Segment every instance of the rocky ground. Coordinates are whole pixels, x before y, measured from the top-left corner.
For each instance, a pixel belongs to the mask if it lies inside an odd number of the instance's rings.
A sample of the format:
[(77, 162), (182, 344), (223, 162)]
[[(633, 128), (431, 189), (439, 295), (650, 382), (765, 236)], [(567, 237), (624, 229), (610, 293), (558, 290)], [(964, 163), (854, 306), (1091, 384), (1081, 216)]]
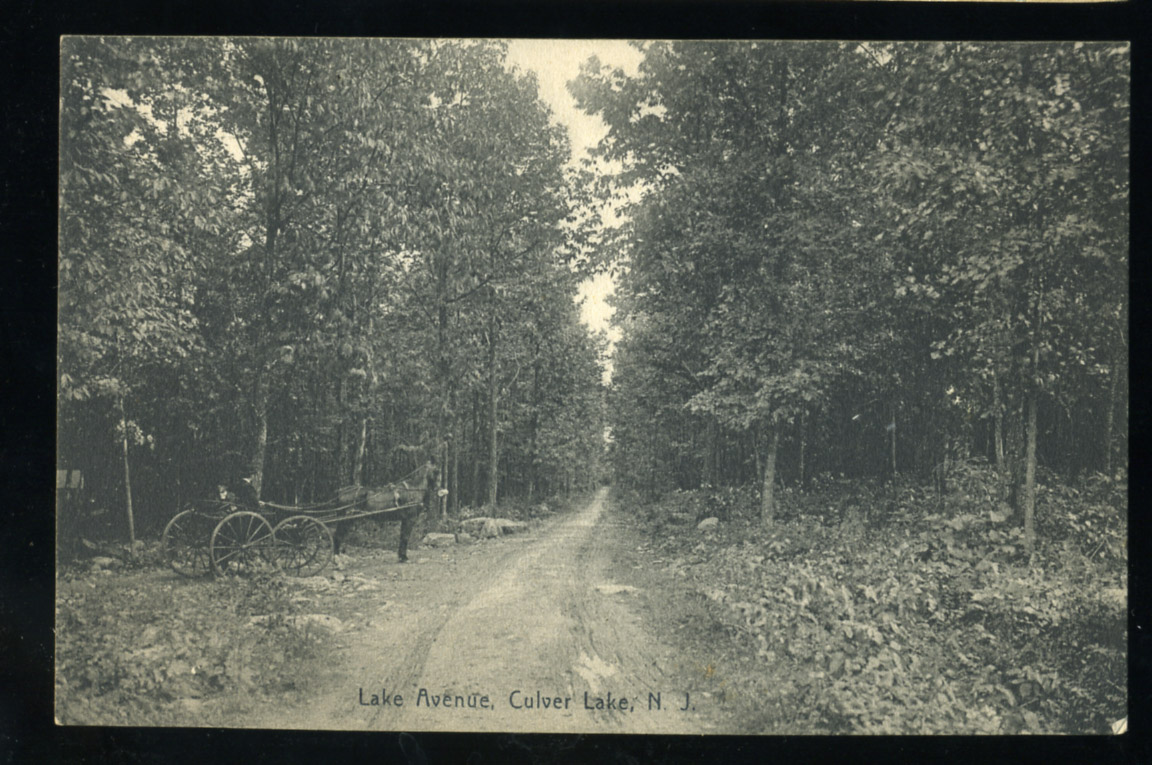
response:
[(555, 732), (702, 732), (732, 730), (722, 708), (724, 678), (714, 656), (695, 659), (683, 653), (677, 632), (690, 623), (699, 600), (682, 588), (677, 578), (644, 565), (646, 547), (632, 527), (606, 508), (606, 492), (601, 492), (582, 508), (537, 527), (471, 544), (451, 544), (442, 538), (427, 540), (444, 546), (423, 545), (406, 566), (397, 566), (391, 553), (373, 552), (351, 556), (336, 575), (340, 582), (323, 578), (312, 595), (315, 609), (339, 620), (322, 675), (272, 708), (259, 709), (245, 724), (293, 728)]
[[(403, 565), (391, 550), (355, 546), (319, 576), (297, 579), (279, 576), (268, 582), (182, 580), (163, 568), (117, 572), (102, 564), (59, 582), (58, 623), (67, 635), (57, 682), (58, 716), (63, 722), (226, 726), (267, 728), (553, 732), (741, 732), (749, 716), (729, 693), (741, 662), (726, 659), (702, 599), (674, 570), (662, 566), (639, 528), (610, 506), (604, 489), (575, 510), (528, 524), (502, 519), (474, 519), (461, 534), (427, 534)], [(147, 663), (148, 651), (166, 657), (130, 685), (123, 674)], [(97, 645), (122, 645), (118, 657), (92, 658)], [(120, 702), (100, 704), (101, 693), (115, 681)], [(93, 601), (109, 612), (90, 624)], [(131, 615), (155, 628), (126, 623)], [(185, 625), (194, 634), (173, 637)], [(220, 642), (244, 642), (243, 651)]]

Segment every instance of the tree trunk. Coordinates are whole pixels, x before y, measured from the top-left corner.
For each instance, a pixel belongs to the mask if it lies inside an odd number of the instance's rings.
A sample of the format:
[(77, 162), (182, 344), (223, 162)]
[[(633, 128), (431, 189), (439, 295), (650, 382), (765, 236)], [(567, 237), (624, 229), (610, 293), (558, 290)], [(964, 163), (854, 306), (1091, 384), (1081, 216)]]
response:
[(537, 434), (539, 426), (539, 379), (540, 375), (539, 348), (537, 347), (537, 359), (533, 366), (532, 411), (530, 422), (528, 480), (527, 494), (529, 503), (533, 501), (536, 489), (537, 479)]
[(253, 397), (253, 411), (255, 430), (253, 450), (249, 465), (249, 472), (252, 478), (251, 482), (256, 491), (257, 499), (261, 496), (263, 481), (264, 466), (267, 443), (267, 404), (269, 384), (267, 371), (262, 360), (258, 368)]
[(473, 507), (479, 507), (481, 503), (480, 482), (481, 430), (479, 408), (479, 392), (474, 390), (472, 414), (473, 425), (472, 454), (472, 470), (470, 486), (471, 494), (471, 503)]
[(491, 508), (495, 508), (498, 494), (498, 446), (497, 423), (498, 388), (497, 357), (497, 329), (495, 320), (490, 321), (489, 334), (489, 343), (488, 364), (489, 368), (488, 391), (489, 396), (488, 423), (489, 440), (488, 445), (488, 464), (487, 503)]
[(893, 413), (890, 425), (891, 433), (891, 473), (894, 480), (897, 473), (897, 433), (895, 408), (893, 408)]
[(130, 472), (128, 436), (124, 400), (122, 393), (119, 400), (119, 405), (121, 417), (123, 467), (126, 496), (126, 508), (129, 536), (129, 556), (135, 560), (135, 533), (131, 478)]
[(752, 446), (755, 463), (755, 476), (754, 480), (758, 480), (762, 474), (762, 462), (759, 444), (759, 436), (757, 431), (753, 428), (752, 437)]
[[(368, 427), (370, 418), (366, 412), (361, 418), (359, 434), (356, 449), (353, 457), (352, 478), (352, 485), (359, 487), (363, 484), (364, 467), (368, 434)], [(377, 380), (373, 355), (370, 348), (366, 352), (365, 360), (366, 382), (363, 392), (365, 409), (367, 411), (377, 384)], [(374, 323), (371, 314), (368, 319), (367, 330), (367, 336), (372, 337), (374, 333)]]
[(1003, 406), (999, 375), (994, 372), (993, 376), (994, 440), (994, 449), (997, 473), (1001, 481), (1002, 497), (1007, 495), (1006, 489), (1008, 480), (1008, 474), (1005, 456), (1004, 439)]
[[(460, 494), (459, 485), (459, 438), (453, 438), (451, 452), (451, 480), (449, 488), (451, 493), (448, 500), (451, 510), (451, 514), (455, 516), (459, 516), (459, 498)], [(460, 433), (459, 425), (456, 429), (456, 434)]]
[(363, 417), (360, 422), (360, 428), (356, 447), (353, 456), (353, 460), (351, 476), (351, 483), (355, 486), (361, 486), (363, 478), (363, 470), (368, 430), (368, 417)]
[(437, 470), (433, 471), (434, 479), (433, 491), (435, 496), (434, 500), (437, 504), (441, 521), (446, 520), (447, 506), (447, 495), (441, 495), (440, 490), (446, 487), (446, 483), (448, 475), (447, 454), (447, 443), (439, 451), (439, 464)]
[(1037, 431), (1037, 392), (1032, 392), (1029, 397), (1027, 408), (1028, 413), (1027, 428), (1027, 442), (1025, 462), (1024, 497), (1024, 523), (1025, 543), (1029, 558), (1033, 554), (1035, 545), (1035, 486)]
[(1035, 483), (1037, 435), (1037, 399), (1039, 395), (1041, 330), (1043, 322), (1042, 306), (1044, 297), (1042, 274), (1037, 274), (1037, 298), (1035, 306), (1035, 317), (1030, 340), (1032, 345), (1032, 376), (1027, 395), (1027, 408), (1025, 470), (1023, 492), (1025, 546), (1031, 562), (1035, 547)]
[(348, 486), (354, 469), (352, 463), (352, 450), (349, 443), (350, 429), (351, 424), (347, 411), (347, 394), (346, 373), (343, 373), (337, 387), (337, 439), (336, 466), (338, 487)]
[(278, 258), (278, 234), (283, 222), (281, 218), (284, 192), (280, 184), (283, 170), (279, 134), (280, 111), (275, 92), (269, 80), (265, 79), (264, 86), (267, 96), (268, 136), (272, 154), (268, 171), (268, 192), (265, 212), (264, 229), (262, 302), (264, 310), (259, 320), (254, 323), (257, 367), (253, 390), (254, 443), (249, 464), (249, 473), (258, 499), (261, 495), (267, 442), (267, 403), (269, 392), (268, 341), (272, 334), (269, 306), (274, 269)]
[(1106, 475), (1112, 476), (1113, 470), (1113, 449), (1114, 415), (1117, 403), (1120, 374), (1119, 361), (1114, 361), (1111, 371), (1110, 388), (1105, 420), (1104, 455), (1104, 470)]
[(762, 522), (764, 526), (771, 526), (774, 520), (775, 512), (774, 490), (777, 455), (779, 440), (779, 430), (773, 425), (770, 430), (765, 460), (764, 474), (762, 486), (761, 511)]
[(704, 478), (703, 483), (713, 485), (717, 483), (716, 471), (717, 465), (717, 424), (714, 418), (709, 417), (707, 421), (705, 436), (706, 441), (705, 448)]
[(800, 416), (799, 431), (799, 486), (801, 490), (805, 490), (807, 486), (806, 475), (806, 466), (805, 462), (806, 454), (806, 438), (807, 432), (806, 423), (807, 415), (806, 411), (802, 411)]
[(295, 473), (293, 485), (294, 489), (294, 504), (303, 504), (302, 499), (303, 490), (306, 481), (303, 461), (304, 445), (303, 441), (297, 435), (295, 446)]

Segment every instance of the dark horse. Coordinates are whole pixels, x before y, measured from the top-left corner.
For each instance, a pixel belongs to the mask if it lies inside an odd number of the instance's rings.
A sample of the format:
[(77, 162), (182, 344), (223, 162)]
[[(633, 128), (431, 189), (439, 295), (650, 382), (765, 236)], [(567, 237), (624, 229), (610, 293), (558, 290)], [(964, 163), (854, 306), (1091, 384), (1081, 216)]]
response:
[[(437, 475), (434, 461), (430, 461), (424, 468), (423, 486), (411, 486), (405, 482), (370, 490), (362, 487), (348, 487), (339, 491), (338, 500), (340, 506), (351, 506), (349, 513), (366, 513), (379, 512), (385, 520), (399, 520), (401, 525), (398, 553), (399, 562), (406, 562), (409, 542), (417, 519), (421, 511), (430, 510), (436, 494)], [(349, 525), (350, 521), (337, 521), (333, 541), (334, 554), (340, 554)], [(388, 512), (392, 508), (404, 508)]]

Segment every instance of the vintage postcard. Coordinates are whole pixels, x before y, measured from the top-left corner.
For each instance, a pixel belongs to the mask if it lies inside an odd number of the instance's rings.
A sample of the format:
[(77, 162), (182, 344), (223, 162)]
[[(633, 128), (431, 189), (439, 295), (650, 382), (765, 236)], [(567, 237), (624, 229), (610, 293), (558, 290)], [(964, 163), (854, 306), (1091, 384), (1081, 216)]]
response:
[(61, 39), (55, 716), (58, 724), (404, 731), (792, 735), (796, 734), (1121, 734), (1127, 727), (1128, 238), (1130, 45), (1123, 42), (1004, 43), (107, 37)]

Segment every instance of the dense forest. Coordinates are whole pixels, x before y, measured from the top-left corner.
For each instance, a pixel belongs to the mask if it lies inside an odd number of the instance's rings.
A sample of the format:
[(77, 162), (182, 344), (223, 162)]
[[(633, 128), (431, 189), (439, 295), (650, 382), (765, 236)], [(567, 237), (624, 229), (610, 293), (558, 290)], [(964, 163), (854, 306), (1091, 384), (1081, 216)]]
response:
[(582, 108), (609, 125), (594, 160), (619, 171), (601, 178), (595, 193), (624, 220), (611, 240), (618, 279), (615, 322), (620, 329), (607, 411), (617, 501), (648, 533), (650, 555), (708, 604), (709, 650), (750, 669), (727, 676), (723, 693), (746, 700), (750, 731), (913, 733), (1123, 732), (1126, 728), (1129, 62), (1126, 44), (646, 43), (637, 74), (589, 61), (570, 89)]
[[(61, 561), (87, 549), (112, 553), (57, 570), (57, 697), (79, 722), (132, 716), (165, 724), (190, 720), (228, 694), (285, 694), (284, 679), (341, 667), (338, 654), (299, 623), (355, 623), (367, 652), (353, 666), (399, 666), (397, 630), (420, 626), (446, 667), (513, 679), (528, 666), (569, 686), (605, 643), (602, 678), (655, 677), (708, 702), (723, 730), (745, 733), (1123, 733), (1127, 726), (1130, 46), (1117, 43), (617, 42), (583, 63), (567, 94), (603, 131), (586, 158), (574, 122), (502, 41), (91, 38), (62, 41), (59, 241), (58, 470), (83, 472), (83, 502), (58, 502)], [(267, 503), (331, 503), (345, 486), (379, 487), (412, 475), (432, 457), (442, 498), (420, 567), (391, 570), (391, 553), (343, 554), (326, 575), (230, 577), (176, 580), (149, 543), (180, 508), (246, 476)], [(590, 328), (576, 299), (591, 277), (612, 274), (613, 333)], [(375, 616), (399, 596), (421, 619)], [(478, 540), (463, 527), (477, 520), (495, 531)], [(293, 524), (267, 538), (291, 546)], [(499, 633), (484, 609), (500, 600)]]
[[(777, 486), (809, 487), (813, 481), (908, 478), (945, 489), (949, 471), (983, 460), (995, 470), (1003, 512), (1018, 517), (1033, 548), (1038, 470), (1072, 481), (1127, 468), (1128, 57), (1125, 45), (645, 44), (637, 77), (590, 61), (570, 87), (579, 105), (608, 124), (589, 173), (572, 170), (567, 138), (539, 99), (531, 76), (508, 70), (501, 42), (76, 39), (65, 41), (62, 58), (58, 422), (60, 468), (84, 469), (90, 495), (117, 527), (136, 513), (149, 529), (187, 499), (243, 474), (268, 498), (307, 503), (346, 485), (386, 483), (435, 454), (450, 498), (443, 509), (494, 503), (502, 493), (535, 497), (596, 480), (607, 425), (617, 482), (654, 495), (673, 488), (755, 485), (764, 521), (775, 517)], [(600, 368), (607, 346), (582, 325), (573, 298), (579, 280), (608, 263), (616, 272), (618, 342), (607, 422)], [(613, 206), (622, 226), (599, 228), (597, 210)]]
[(615, 472), (621, 482), (647, 491), (756, 483), (765, 522), (773, 520), (776, 485), (807, 487), (814, 480), (907, 477), (940, 486), (951, 467), (984, 459), (999, 475), (1008, 510), (1019, 515), (1032, 546), (1037, 470), (1069, 480), (1126, 469), (1127, 377), (1128, 68), (1124, 45), (652, 44), (637, 77), (590, 62), (572, 88), (580, 103), (611, 126), (597, 156), (622, 168), (601, 184), (601, 194), (622, 204), (628, 222), (618, 230), (618, 317), (624, 336), (616, 353), (611, 418)]
[(590, 264), (583, 241), (588, 222), (563, 129), (551, 122), (531, 76), (506, 67), (503, 44), (491, 42), (69, 38), (62, 45), (58, 377), (58, 467), (83, 471), (90, 504), (77, 524), (84, 535), (152, 535), (185, 502), (250, 474), (262, 498), (294, 504), (326, 499), (344, 485), (379, 485), (406, 475), (431, 455), (439, 458), (445, 514), (510, 496), (539, 498), (594, 481), (603, 449), (602, 341), (582, 324), (574, 295)]

